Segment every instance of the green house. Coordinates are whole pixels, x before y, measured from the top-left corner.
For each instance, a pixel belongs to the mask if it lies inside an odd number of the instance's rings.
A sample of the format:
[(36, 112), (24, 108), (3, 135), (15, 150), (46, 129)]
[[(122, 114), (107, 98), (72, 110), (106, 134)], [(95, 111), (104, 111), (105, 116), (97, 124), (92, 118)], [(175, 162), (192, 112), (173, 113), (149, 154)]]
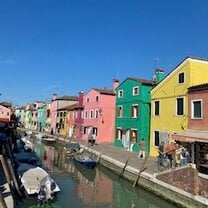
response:
[(150, 93), (151, 89), (155, 86), (156, 82), (153, 80), (149, 80), (134, 78), (126, 78), (116, 89), (116, 104), (115, 127), (115, 140), (114, 144), (116, 147), (125, 148), (131, 151), (139, 152), (139, 143), (143, 137), (146, 144), (146, 151), (149, 152), (150, 120), (150, 106), (151, 102)]

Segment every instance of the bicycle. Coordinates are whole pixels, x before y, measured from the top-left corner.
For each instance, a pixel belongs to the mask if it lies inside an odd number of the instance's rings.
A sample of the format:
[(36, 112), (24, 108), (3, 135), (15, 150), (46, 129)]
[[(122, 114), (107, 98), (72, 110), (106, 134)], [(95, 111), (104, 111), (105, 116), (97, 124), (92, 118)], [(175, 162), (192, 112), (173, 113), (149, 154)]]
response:
[(157, 161), (156, 159), (156, 163), (158, 170), (159, 171), (164, 170), (172, 167), (172, 166), (171, 162), (166, 153), (161, 154), (159, 155)]

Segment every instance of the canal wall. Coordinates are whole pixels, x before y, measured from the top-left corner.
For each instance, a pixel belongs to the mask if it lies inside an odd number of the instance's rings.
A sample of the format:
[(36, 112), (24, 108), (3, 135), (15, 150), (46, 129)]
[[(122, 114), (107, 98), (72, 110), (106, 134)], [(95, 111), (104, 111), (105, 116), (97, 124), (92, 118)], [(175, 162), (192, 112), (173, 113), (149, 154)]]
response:
[(207, 208), (208, 206), (208, 199), (200, 196), (199, 195), (195, 195), (178, 188), (169, 184), (158, 179), (156, 178), (160, 175), (158, 174), (150, 174), (146, 172), (142, 172), (138, 169), (128, 165), (126, 166), (125, 171), (123, 168), (125, 167), (125, 163), (121, 162), (110, 157), (97, 151), (85, 146), (86, 145), (81, 145), (81, 149), (82, 148), (88, 152), (89, 152), (98, 158), (100, 164), (105, 167), (109, 169), (118, 175), (121, 176), (121, 172), (122, 174), (123, 172), (122, 177), (132, 183), (133, 185), (138, 177), (138, 181), (137, 186), (141, 187), (146, 190), (151, 192), (160, 197), (179, 207), (190, 208)]

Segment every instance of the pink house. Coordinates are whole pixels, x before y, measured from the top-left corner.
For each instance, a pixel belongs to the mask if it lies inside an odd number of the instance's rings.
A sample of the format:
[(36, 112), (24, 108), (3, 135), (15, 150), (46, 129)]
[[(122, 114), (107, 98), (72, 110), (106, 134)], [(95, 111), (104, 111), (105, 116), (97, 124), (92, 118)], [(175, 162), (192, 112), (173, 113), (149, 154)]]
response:
[(5, 122), (3, 121), (7, 122), (10, 121), (11, 111), (12, 110), (8, 108), (3, 106), (4, 105), (0, 105), (0, 121), (1, 121)]
[(86, 140), (86, 141), (92, 137), (96, 138), (96, 143), (100, 143), (105, 142), (113, 143), (114, 139), (114, 135), (115, 105), (116, 98), (115, 97), (115, 89), (118, 85), (119, 84), (118, 80), (114, 80), (114, 90), (109, 90), (105, 88), (104, 89), (100, 89), (92, 88), (84, 97), (83, 105), (84, 105), (83, 115), (84, 121), (82, 130), (83, 130), (82, 140)]

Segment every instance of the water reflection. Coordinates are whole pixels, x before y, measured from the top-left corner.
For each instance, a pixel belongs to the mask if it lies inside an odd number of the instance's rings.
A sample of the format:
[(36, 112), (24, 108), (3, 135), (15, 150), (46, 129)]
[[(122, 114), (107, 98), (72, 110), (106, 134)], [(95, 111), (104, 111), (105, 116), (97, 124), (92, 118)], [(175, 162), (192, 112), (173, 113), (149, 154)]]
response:
[(81, 208), (89, 208), (93, 207), (112, 208), (110, 207), (129, 208), (139, 207), (146, 208), (167, 208), (167, 207), (171, 208), (176, 207), (156, 197), (141, 189), (133, 189), (131, 184), (124, 180), (119, 180), (117, 175), (114, 174), (109, 170), (99, 166), (94, 169), (89, 169), (80, 165), (75, 162), (72, 157), (67, 157), (65, 153), (64, 146), (58, 143), (54, 144), (47, 143), (43, 144), (41, 140), (35, 140), (35, 150), (38, 155), (42, 160), (42, 162), (45, 167), (52, 175), (52, 176), (59, 185), (61, 189), (61, 193), (58, 193), (57, 198), (54, 204), (59, 207), (68, 208), (66, 207)]

